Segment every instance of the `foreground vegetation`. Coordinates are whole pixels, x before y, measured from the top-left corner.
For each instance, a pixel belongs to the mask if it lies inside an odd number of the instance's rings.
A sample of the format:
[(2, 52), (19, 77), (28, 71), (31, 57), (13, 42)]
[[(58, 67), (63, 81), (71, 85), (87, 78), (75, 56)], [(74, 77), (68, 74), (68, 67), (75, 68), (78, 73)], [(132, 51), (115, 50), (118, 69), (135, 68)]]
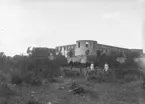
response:
[[(128, 55), (126, 63), (123, 64), (116, 61), (117, 54), (113, 53), (108, 56), (101, 56), (100, 60), (97, 59), (97, 57), (88, 56), (88, 60), (92, 61), (101, 68), (106, 61), (109, 63), (111, 70), (108, 74), (103, 74), (95, 77), (90, 74), (86, 79), (79, 70), (87, 67), (82, 64), (78, 63), (71, 67), (67, 63), (66, 58), (60, 54), (56, 54), (55, 52), (51, 52), (44, 48), (34, 48), (32, 51), (28, 50), (28, 56), (20, 55), (16, 55), (13, 57), (6, 56), (4, 53), (0, 53), (0, 104), (52, 104), (97, 104), (95, 103), (102, 104), (140, 104), (141, 100), (143, 100), (144, 96), (142, 85), (142, 79), (144, 76), (144, 74), (138, 70), (138, 65), (133, 62), (133, 58), (137, 55), (136, 54)], [(73, 82), (73, 79), (77, 84), (79, 89), (75, 90), (70, 89), (69, 85)], [(64, 70), (66, 67), (70, 70)], [(75, 73), (74, 69), (77, 70)]]
[(66, 79), (59, 79), (59, 81), (58, 82), (49, 84), (49, 83), (42, 86), (35, 86), (31, 87), (25, 86), (16, 86), (16, 88), (14, 88), (18, 90), (19, 96), (12, 96), (11, 99), (7, 100), (7, 103), (10, 104), (50, 104), (49, 101), (52, 104), (144, 104), (144, 96), (143, 91), (140, 86), (140, 81), (135, 81), (131, 83), (119, 84), (121, 83), (102, 83), (100, 84), (96, 83), (92, 83), (88, 82), (81, 78), (75, 78), (73, 79), (85, 89), (85, 93), (84, 93), (81, 95), (75, 95), (74, 93), (70, 92), (69, 93), (69, 89), (68, 85), (71, 83), (70, 79), (64, 78)]

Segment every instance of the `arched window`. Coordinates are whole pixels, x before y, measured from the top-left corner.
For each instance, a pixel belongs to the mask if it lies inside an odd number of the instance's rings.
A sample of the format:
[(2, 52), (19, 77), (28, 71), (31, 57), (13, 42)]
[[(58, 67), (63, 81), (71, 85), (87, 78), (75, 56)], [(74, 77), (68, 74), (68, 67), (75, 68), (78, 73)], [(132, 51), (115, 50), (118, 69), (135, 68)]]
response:
[(78, 48), (80, 48), (80, 42), (78, 42)]
[(66, 49), (66, 47), (64, 47), (64, 52)]
[(101, 51), (99, 50), (96, 51), (97, 56), (100, 56), (101, 55)]
[(93, 48), (95, 48), (95, 42), (93, 42)]
[(60, 46), (59, 51), (62, 51), (62, 47), (61, 48)]
[(86, 44), (87, 49), (89, 44), (87, 41)]

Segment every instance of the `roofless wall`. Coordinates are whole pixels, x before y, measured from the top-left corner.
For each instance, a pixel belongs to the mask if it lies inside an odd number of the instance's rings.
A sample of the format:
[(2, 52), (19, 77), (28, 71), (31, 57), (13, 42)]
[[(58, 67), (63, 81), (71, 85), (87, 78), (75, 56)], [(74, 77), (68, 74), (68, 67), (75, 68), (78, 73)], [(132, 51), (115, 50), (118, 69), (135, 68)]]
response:
[(75, 56), (84, 55), (85, 55), (87, 50), (89, 50), (89, 54), (94, 55), (96, 55), (96, 51), (97, 47), (96, 49), (97, 43), (97, 41), (89, 40), (80, 40), (76, 41), (76, 47), (75, 52)]

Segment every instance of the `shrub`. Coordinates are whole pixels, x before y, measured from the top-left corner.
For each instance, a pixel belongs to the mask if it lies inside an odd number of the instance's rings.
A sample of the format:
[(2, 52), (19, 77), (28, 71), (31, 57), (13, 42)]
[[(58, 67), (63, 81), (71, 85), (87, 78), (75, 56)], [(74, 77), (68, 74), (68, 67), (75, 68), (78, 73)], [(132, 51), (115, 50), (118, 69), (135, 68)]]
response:
[(16, 96), (20, 96), (21, 94), (16, 91), (16, 90), (12, 88), (13, 87), (6, 83), (1, 83), (0, 86), (0, 96), (1, 98), (5, 98), (6, 101), (10, 100), (10, 98)]
[(27, 104), (41, 104), (37, 101), (32, 99), (30, 100), (29, 100)]
[(22, 84), (23, 80), (22, 76), (19, 74), (12, 74), (11, 77), (11, 83), (14, 84), (18, 84), (16, 85), (21, 84)]
[(16, 85), (22, 84), (23, 80), (23, 77), (24, 73), (23, 75), (21, 69), (17, 69), (19, 68), (15, 69), (17, 68), (13, 69), (12, 69), (8, 72), (10, 76), (10, 83), (13, 84), (18, 84)]
[(85, 90), (83, 86), (81, 86), (75, 82), (71, 82), (73, 83), (70, 83), (69, 88), (69, 92), (73, 92), (73, 94), (80, 95), (81, 95), (86, 92), (85, 91)]
[(127, 74), (129, 75), (125, 75), (123, 79), (124, 79), (125, 82), (129, 82), (134, 81), (136, 80), (136, 76), (133, 74)]
[(41, 85), (42, 83), (41, 78), (36, 75), (35, 73), (31, 72), (29, 73), (28, 73), (24, 76), (23, 81), (25, 83), (29, 85), (36, 86), (37, 85)]
[(4, 83), (9, 82), (11, 78), (10, 77), (10, 76), (6, 74), (2, 71), (0, 73), (0, 83)]
[(91, 82), (95, 82), (100, 83), (104, 81), (100, 78), (102, 77), (90, 76), (86, 79)]
[[(37, 85), (41, 84), (41, 80), (45, 78), (45, 79), (49, 78), (52, 79), (61, 75), (61, 73), (59, 69), (62, 65), (67, 64), (67, 62), (66, 58), (62, 55), (61, 54), (57, 55), (56, 56), (55, 51), (49, 52), (49, 49), (45, 48), (41, 48), (37, 47), (39, 48), (35, 48), (31, 51), (30, 49), (28, 55), (29, 56), (19, 55), (14, 55), (16, 56), (12, 57), (13, 58), (5, 56), (2, 52), (0, 55), (1, 56), (0, 58), (1, 66), (0, 64), (1, 69), (6, 69), (15, 68), (15, 70), (8, 70), (8, 73), (10, 73), (11, 79), (11, 83), (14, 84), (22, 84), (20, 83), (24, 82), (31, 85)], [(55, 56), (53, 58), (49, 58), (47, 57), (51, 55)], [(1, 78), (1, 80), (6, 80), (3, 78)], [(2, 70), (5, 71), (7, 70)]]
[(100, 72), (98, 71), (92, 71), (88, 73), (88, 75), (87, 80), (93, 82), (99, 83), (104, 82), (103, 76), (104, 72), (103, 74), (100, 70)]
[(62, 72), (64, 73), (64, 77), (73, 77), (80, 76), (80, 72), (78, 71), (68, 70), (66, 69)]

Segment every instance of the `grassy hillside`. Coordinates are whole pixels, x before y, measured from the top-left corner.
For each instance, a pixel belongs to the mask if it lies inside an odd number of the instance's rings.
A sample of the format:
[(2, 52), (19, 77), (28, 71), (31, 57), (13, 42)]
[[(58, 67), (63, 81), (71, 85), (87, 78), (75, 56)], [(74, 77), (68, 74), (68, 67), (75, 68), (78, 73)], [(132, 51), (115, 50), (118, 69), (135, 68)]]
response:
[[(86, 81), (82, 78), (74, 78), (73, 80), (77, 81), (75, 82), (77, 83), (84, 87), (84, 89), (88, 92), (81, 96), (77, 96), (70, 92), (69, 91), (68, 84), (69, 84), (71, 79), (63, 78), (59, 78), (59, 81), (55, 83), (51, 84), (48, 84), (50, 83), (44, 85), (35, 87), (25, 86), (15, 86), (15, 88), (19, 93), (21, 95), (17, 96), (12, 96), (11, 99), (7, 100), (7, 104), (37, 104), (36, 101), (39, 104), (48, 104), (48, 102), (51, 102), (53, 104), (145, 104), (143, 101), (145, 97), (140, 85), (141, 82), (139, 81), (123, 84), (115, 83), (101, 83), (103, 84), (91, 83)], [(3, 102), (5, 97), (0, 97), (1, 98), (0, 101)], [(63, 85), (64, 89), (59, 89), (61, 85), (62, 87)], [(31, 102), (32, 103), (28, 102), (31, 101), (33, 100), (33, 103)]]

